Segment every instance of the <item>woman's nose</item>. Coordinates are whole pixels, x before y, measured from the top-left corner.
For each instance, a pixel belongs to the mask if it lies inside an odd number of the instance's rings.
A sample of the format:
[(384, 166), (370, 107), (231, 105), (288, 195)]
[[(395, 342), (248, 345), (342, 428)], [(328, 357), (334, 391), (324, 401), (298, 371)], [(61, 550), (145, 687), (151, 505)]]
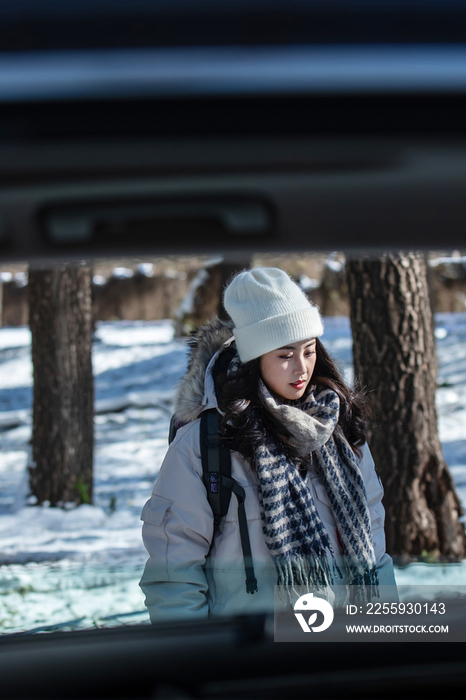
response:
[(297, 357), (296, 360), (295, 369), (295, 373), (301, 375), (306, 373), (306, 365), (304, 359), (304, 357)]

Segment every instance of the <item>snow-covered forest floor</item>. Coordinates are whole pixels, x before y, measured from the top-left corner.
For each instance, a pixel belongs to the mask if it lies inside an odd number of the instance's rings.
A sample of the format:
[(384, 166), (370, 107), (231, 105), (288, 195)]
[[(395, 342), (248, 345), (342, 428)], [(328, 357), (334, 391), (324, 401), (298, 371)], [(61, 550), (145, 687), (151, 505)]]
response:
[[(149, 622), (138, 583), (146, 557), (141, 540), (140, 511), (149, 495), (165, 452), (174, 386), (184, 372), (186, 363), (186, 343), (173, 339), (173, 327), (170, 321), (140, 322), (119, 322), (98, 324), (93, 349), (93, 362), (95, 378), (95, 504), (61, 509), (34, 505), (28, 493), (27, 466), (31, 426), (32, 378), (29, 328), (0, 328), (0, 633), (97, 627)], [(439, 364), (439, 386), (437, 398), (441, 442), (462, 502), (466, 505), (466, 314), (437, 314), (436, 330)], [(417, 563), (396, 570), (398, 584), (460, 584), (466, 582), (466, 562), (448, 565)], [(351, 334), (347, 317), (327, 317), (325, 321), (325, 345), (338, 361), (348, 382), (352, 379)]]

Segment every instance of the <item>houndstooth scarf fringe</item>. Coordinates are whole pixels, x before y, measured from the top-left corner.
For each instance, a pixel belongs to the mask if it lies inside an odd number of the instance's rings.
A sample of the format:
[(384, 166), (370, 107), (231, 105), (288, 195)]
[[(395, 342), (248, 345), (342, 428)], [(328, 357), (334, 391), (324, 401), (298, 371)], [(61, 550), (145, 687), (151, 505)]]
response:
[(318, 557), (307, 555), (309, 556), (296, 558), (278, 556), (274, 558), (275, 566), (278, 574), (277, 585), (281, 586), (285, 586), (293, 588), (299, 585), (311, 586), (317, 589), (325, 588), (329, 583), (334, 583), (336, 577), (342, 578), (342, 574), (334, 561), (330, 564), (327, 557)]

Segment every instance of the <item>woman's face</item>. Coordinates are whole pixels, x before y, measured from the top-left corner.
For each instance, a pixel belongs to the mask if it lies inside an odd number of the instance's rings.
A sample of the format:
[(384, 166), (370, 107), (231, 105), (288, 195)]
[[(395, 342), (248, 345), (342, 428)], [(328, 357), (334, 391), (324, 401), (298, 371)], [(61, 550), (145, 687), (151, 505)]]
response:
[(280, 399), (293, 400), (301, 398), (304, 394), (312, 376), (316, 361), (316, 339), (311, 339), (305, 341), (294, 343), (262, 355), (260, 361), (260, 367), (262, 379), (269, 389), (273, 393)]

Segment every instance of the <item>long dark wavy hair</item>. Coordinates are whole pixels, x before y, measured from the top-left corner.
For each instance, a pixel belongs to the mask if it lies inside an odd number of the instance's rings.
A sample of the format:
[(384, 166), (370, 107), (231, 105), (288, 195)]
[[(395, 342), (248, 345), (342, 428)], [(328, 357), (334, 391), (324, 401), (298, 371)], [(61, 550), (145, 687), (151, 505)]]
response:
[[(222, 424), (225, 436), (230, 442), (231, 447), (245, 457), (254, 469), (256, 449), (263, 443), (265, 437), (269, 439), (293, 461), (299, 462), (297, 451), (293, 444), (292, 437), (288, 430), (266, 409), (259, 392), (260, 368), (260, 357), (241, 365), (239, 371), (232, 376), (227, 375), (228, 366), (236, 350), (233, 343), (228, 350), (221, 354), (214, 369), (214, 377), (219, 407), (224, 413)], [(316, 338), (316, 362), (309, 386), (316, 385), (329, 388), (336, 392), (340, 400), (340, 410), (338, 424), (355, 454), (361, 456), (360, 448), (365, 442), (365, 427), (370, 416), (370, 411), (365, 392), (352, 390), (346, 385), (333, 361), (318, 338)]]

